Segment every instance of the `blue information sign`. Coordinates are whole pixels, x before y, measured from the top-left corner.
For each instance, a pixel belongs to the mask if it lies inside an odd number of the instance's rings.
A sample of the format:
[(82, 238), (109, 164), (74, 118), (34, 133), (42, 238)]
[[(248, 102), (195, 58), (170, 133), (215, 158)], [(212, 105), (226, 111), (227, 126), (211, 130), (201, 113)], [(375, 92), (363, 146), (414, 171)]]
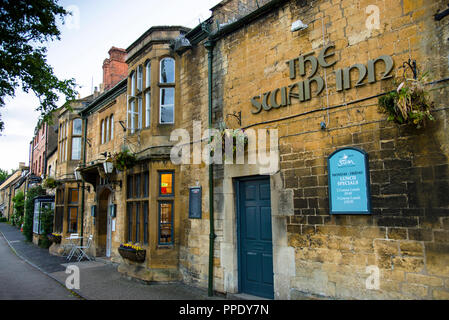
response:
[(364, 151), (353, 148), (344, 148), (336, 151), (328, 157), (329, 189), (330, 214), (371, 214), (370, 187), (368, 156)]

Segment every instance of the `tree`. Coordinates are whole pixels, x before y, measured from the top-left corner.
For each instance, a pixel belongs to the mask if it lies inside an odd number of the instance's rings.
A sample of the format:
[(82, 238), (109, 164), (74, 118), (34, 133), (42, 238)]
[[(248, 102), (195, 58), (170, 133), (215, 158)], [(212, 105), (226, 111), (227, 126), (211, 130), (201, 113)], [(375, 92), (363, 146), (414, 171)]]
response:
[(8, 177), (9, 175), (7, 170), (4, 170), (0, 168), (0, 184), (5, 181)]
[[(59, 99), (59, 94), (65, 95), (66, 100), (73, 100), (77, 94), (75, 80), (59, 80), (54, 74), (52, 67), (47, 64), (45, 42), (60, 38), (60, 32), (55, 21), (58, 17), (64, 22), (64, 17), (69, 13), (61, 6), (57, 4), (58, 0), (0, 0), (0, 108), (5, 105), (5, 96), (14, 97), (16, 89), (20, 87), (27, 93), (31, 90), (39, 98), (40, 104), (36, 109), (41, 112), (41, 117), (44, 122), (51, 122), (52, 112), (58, 108), (56, 104)], [(0, 117), (0, 133), (4, 128), (4, 124)]]

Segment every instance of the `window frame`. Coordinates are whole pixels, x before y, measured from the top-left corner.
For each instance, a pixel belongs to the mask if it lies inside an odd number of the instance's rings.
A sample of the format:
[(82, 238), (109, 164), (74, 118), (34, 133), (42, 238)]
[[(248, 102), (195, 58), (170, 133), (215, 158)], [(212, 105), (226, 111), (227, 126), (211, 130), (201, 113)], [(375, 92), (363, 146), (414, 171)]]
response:
[[(176, 92), (176, 59), (170, 56), (167, 56), (162, 58), (159, 62), (159, 80), (158, 78), (159, 84), (159, 125), (171, 125), (175, 124), (175, 120)], [(162, 78), (162, 66), (165, 60), (169, 60), (173, 62), (173, 75), (172, 73), (173, 82), (164, 82)], [(163, 96), (163, 90), (169, 90), (173, 90), (173, 104), (162, 104)], [(162, 122), (162, 109), (167, 109), (172, 108), (172, 117), (171, 121), (167, 122)], [(170, 77), (167, 77), (167, 80), (169, 80)]]
[[(158, 205), (158, 245), (161, 246), (173, 246), (174, 244), (174, 200), (159, 200), (157, 201)], [(170, 225), (171, 235), (171, 241), (169, 242), (161, 242), (161, 225), (162, 227), (161, 218), (161, 205), (163, 204), (171, 204), (171, 213), (170, 222), (168, 223), (162, 223), (165, 225)]]
[[(175, 180), (174, 182), (175, 172), (173, 171), (167, 170), (165, 171), (158, 171), (158, 197), (168, 198), (170, 197), (174, 197), (175, 195)], [(161, 191), (161, 183), (162, 183), (161, 179), (163, 174), (171, 174), (172, 178), (172, 193), (168, 194), (162, 194)]]
[(127, 213), (126, 221), (127, 225), (125, 228), (126, 232), (125, 237), (130, 242), (138, 243), (146, 245), (148, 244), (149, 234), (148, 223), (150, 219), (149, 214), (149, 203), (150, 199), (149, 192), (146, 195), (144, 186), (145, 184), (144, 179), (148, 179), (147, 183), (149, 187), (149, 173), (148, 168), (142, 168), (139, 170), (134, 170), (126, 176), (126, 215)]

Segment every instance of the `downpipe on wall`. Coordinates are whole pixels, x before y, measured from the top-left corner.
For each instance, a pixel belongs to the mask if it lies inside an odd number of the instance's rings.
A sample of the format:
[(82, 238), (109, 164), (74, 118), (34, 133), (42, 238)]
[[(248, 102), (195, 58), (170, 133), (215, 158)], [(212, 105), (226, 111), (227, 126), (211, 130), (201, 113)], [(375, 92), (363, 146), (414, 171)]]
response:
[[(209, 214), (210, 218), (209, 251), (209, 259), (208, 282), (208, 296), (213, 296), (213, 275), (214, 247), (214, 241), (216, 236), (214, 230), (214, 191), (213, 168), (212, 162), (209, 166)], [(209, 128), (212, 128), (212, 84), (213, 51), (215, 44), (214, 40), (208, 40), (204, 45), (208, 52), (208, 120)]]

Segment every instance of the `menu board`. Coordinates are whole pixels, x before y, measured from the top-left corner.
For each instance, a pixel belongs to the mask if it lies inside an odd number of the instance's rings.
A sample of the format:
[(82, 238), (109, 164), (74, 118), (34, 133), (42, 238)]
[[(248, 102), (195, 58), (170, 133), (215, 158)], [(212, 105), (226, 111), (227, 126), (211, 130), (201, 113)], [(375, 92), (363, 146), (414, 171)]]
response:
[(371, 214), (370, 184), (368, 156), (364, 151), (353, 148), (344, 148), (336, 151), (328, 157), (329, 192), (330, 214)]

